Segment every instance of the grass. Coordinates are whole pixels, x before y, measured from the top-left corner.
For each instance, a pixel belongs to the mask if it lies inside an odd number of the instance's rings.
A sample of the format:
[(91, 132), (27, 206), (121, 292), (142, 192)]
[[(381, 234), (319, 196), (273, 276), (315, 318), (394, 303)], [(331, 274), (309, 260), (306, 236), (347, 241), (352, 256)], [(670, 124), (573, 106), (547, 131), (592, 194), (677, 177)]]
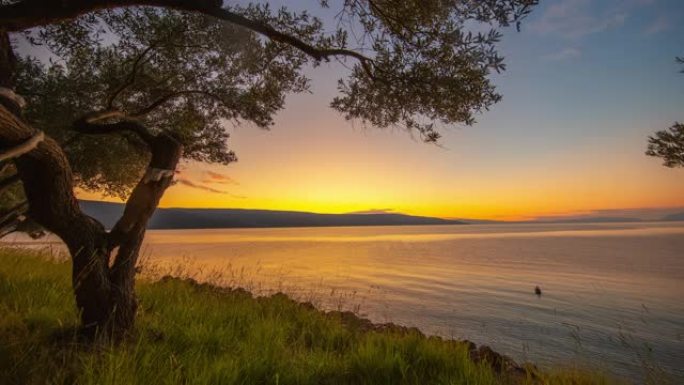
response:
[[(471, 362), (466, 344), (426, 337), (416, 331), (370, 330), (295, 302), (283, 295), (256, 298), (242, 290), (226, 291), (174, 279), (154, 282), (138, 282), (140, 307), (135, 338), (116, 346), (91, 345), (80, 343), (77, 337), (77, 315), (70, 287), (70, 267), (68, 263), (49, 261), (41, 253), (15, 249), (0, 249), (0, 384), (95, 384), (100, 385), (151, 384), (459, 384), (478, 385), (515, 383), (512, 379), (497, 375), (489, 365)], [(538, 379), (517, 379), (516, 383), (585, 385), (615, 383), (599, 373), (567, 369), (538, 373)]]

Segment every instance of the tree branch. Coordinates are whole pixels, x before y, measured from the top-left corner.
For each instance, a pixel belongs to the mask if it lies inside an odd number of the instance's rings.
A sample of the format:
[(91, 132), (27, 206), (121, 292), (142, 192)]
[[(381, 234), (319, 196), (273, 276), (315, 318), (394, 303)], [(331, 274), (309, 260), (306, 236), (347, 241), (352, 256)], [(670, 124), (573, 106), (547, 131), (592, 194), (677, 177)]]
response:
[(107, 109), (113, 109), (113, 104), (116, 98), (122, 92), (128, 87), (134, 83), (138, 71), (138, 67), (142, 62), (145, 57), (151, 50), (155, 48), (156, 44), (155, 42), (148, 47), (140, 53), (140, 55), (136, 58), (134, 62), (130, 73), (126, 80), (118, 87), (114, 90), (108, 99), (107, 104)]
[(225, 105), (225, 101), (219, 96), (213, 93), (207, 91), (195, 90), (186, 90), (180, 91), (172, 92), (161, 97), (157, 99), (149, 105), (137, 111), (130, 115), (130, 117), (141, 117), (151, 112), (158, 107), (171, 100), (181, 96), (195, 94), (203, 95), (209, 97), (218, 101)]
[[(82, 244), (82, 237), (84, 233), (95, 238), (104, 234), (104, 229), (92, 219), (82, 213), (73, 192), (73, 180), (71, 170), (66, 157), (57, 143), (47, 136), (35, 149), (14, 161), (19, 175), (24, 186), (24, 190), (30, 206), (30, 216), (43, 226), (60, 237), (69, 247), (74, 256), (78, 256), (81, 251), (77, 248)], [(0, 105), (0, 146), (12, 146), (25, 141), (36, 133), (35, 129), (14, 115), (11, 111)]]
[[(149, 219), (154, 212), (165, 191), (171, 184), (173, 174), (182, 156), (183, 146), (173, 136), (163, 133), (154, 137), (149, 144), (151, 156), (148, 166), (148, 171), (140, 180), (127, 200), (123, 214), (108, 235), (109, 250), (121, 245), (127, 234), (138, 231), (143, 231)], [(152, 170), (169, 172), (161, 174), (159, 178), (148, 178), (148, 173)]]
[[(77, 120), (72, 124), (72, 128), (76, 131), (83, 134), (105, 134), (129, 131), (135, 133), (144, 141), (149, 144), (155, 137), (149, 132), (145, 126), (134, 120), (128, 119), (129, 117), (117, 110), (108, 110), (89, 114)], [(121, 118), (121, 121), (114, 123), (95, 123), (99, 121), (113, 118)]]
[(328, 60), (332, 57), (342, 56), (354, 58), (360, 61), (368, 73), (372, 59), (358, 52), (344, 48), (328, 49), (318, 48), (296, 37), (280, 31), (267, 24), (258, 21), (252, 20), (223, 8), (221, 0), (64, 0), (60, 1), (48, 0), (25, 0), (18, 3), (2, 7), (2, 12), (0, 16), (0, 28), (13, 32), (50, 24), (71, 19), (87, 13), (99, 10), (133, 6), (155, 6), (205, 14), (246, 28), (275, 41), (289, 45), (298, 49), (317, 61)]
[(62, 0), (58, 1), (50, 0), (25, 0), (9, 5), (3, 6), (0, 15), (0, 27), (10, 32), (15, 32), (56, 23), (72, 19), (84, 14), (105, 9), (134, 6), (156, 6), (172, 8), (182, 10), (193, 11), (197, 8), (205, 9), (221, 6), (222, 1), (218, 0)]

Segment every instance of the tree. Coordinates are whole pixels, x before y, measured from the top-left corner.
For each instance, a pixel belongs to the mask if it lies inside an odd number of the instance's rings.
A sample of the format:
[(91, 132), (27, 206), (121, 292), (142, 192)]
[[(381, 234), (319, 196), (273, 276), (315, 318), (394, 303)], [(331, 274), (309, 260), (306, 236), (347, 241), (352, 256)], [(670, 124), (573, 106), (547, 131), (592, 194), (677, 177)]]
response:
[[(672, 168), (677, 167), (684, 167), (684, 124), (677, 122), (667, 129), (656, 132), (654, 136), (650, 136), (646, 154), (650, 156), (662, 158), (664, 166)], [(677, 62), (684, 65), (684, 57), (677, 57)], [(680, 72), (684, 73), (684, 69)]]
[[(225, 145), (226, 135), (220, 125), (221, 119), (245, 120), (269, 127), (286, 93), (305, 91), (308, 83), (302, 72), (303, 65), (334, 59), (353, 61), (350, 75), (339, 82), (339, 95), (330, 104), (345, 116), (377, 127), (402, 126), (431, 143), (439, 139), (439, 125), (474, 124), (474, 116), (501, 99), (487, 76), (505, 68), (495, 48), (501, 36), (496, 27), (519, 23), (537, 0), (433, 0), (345, 0), (339, 4), (338, 28), (333, 32), (315, 17), (282, 9), (273, 12), (268, 5), (225, 6), (218, 0), (19, 0), (0, 2), (0, 84), (7, 92), (0, 99), (0, 149), (10, 149), (34, 139), (36, 147), (13, 160), (29, 204), (29, 217), (64, 240), (73, 260), (73, 284), (84, 328), (122, 335), (132, 327), (135, 314), (134, 269), (147, 222), (169, 184), (181, 157), (225, 163), (235, 159)], [(80, 211), (73, 192), (74, 184), (125, 196), (132, 185), (123, 216), (111, 231)], [(9, 33), (24, 33), (34, 42), (47, 45), (64, 61), (45, 66), (29, 58), (15, 58)], [(467, 26), (473, 21), (492, 25), (488, 33), (470, 33)], [(350, 49), (349, 30), (362, 30), (353, 44), (361, 48)], [(22, 117), (21, 104), (15, 90), (29, 101), (26, 115)], [(105, 43), (104, 32), (118, 36), (113, 43)], [(34, 126), (48, 133), (41, 142)]]
[[(243, 29), (200, 15), (147, 8), (138, 8), (121, 11), (101, 11), (64, 26), (50, 27), (28, 37), (36, 44), (49, 47), (60, 59), (45, 65), (29, 57), (18, 59), (17, 90), (27, 99), (28, 105), (24, 112), (25, 117), (61, 144), (72, 165), (77, 183), (83, 188), (125, 198), (143, 174), (149, 159), (147, 137), (161, 133), (172, 135), (183, 147), (183, 158), (199, 161), (226, 164), (235, 160), (235, 154), (227, 148), (227, 135), (221, 121), (248, 122), (266, 129), (273, 123), (272, 115), (283, 106), (285, 95), (290, 92), (302, 92), (308, 90), (308, 82), (299, 72), (305, 60), (298, 51), (266, 41), (262, 42)], [(117, 43), (102, 43), (102, 29), (87, 28), (89, 23), (105, 24), (108, 30), (106, 39)], [(74, 35), (79, 36), (78, 42), (69, 40)], [(118, 126), (102, 123), (117, 121)], [(214, 36), (226, 36), (218, 41)]]
[(667, 129), (656, 132), (654, 136), (649, 137), (649, 142), (646, 154), (650, 156), (658, 157), (663, 159), (663, 165), (670, 168), (679, 167), (684, 167), (684, 124), (677, 122)]
[[(38, 126), (61, 144), (73, 168), (75, 183), (82, 187), (128, 198), (125, 214), (107, 235), (106, 256), (118, 249), (108, 273), (110, 283), (97, 303), (103, 303), (105, 296), (116, 305), (116, 324), (127, 327), (133, 320), (135, 305), (132, 275), (147, 221), (171, 180), (165, 173), (172, 174), (181, 158), (226, 164), (236, 159), (234, 153), (226, 148), (227, 135), (221, 124), (222, 120), (250, 121), (258, 126), (267, 127), (272, 123), (272, 114), (282, 107), (285, 93), (306, 91), (307, 81), (298, 72), (303, 62), (300, 52), (288, 47), (277, 47), (272, 41), (261, 42), (253, 35), (230, 24), (220, 23), (205, 16), (144, 8), (120, 11), (101, 11), (67, 24), (46, 28), (36, 36), (28, 36), (35, 43), (48, 47), (61, 58), (46, 66), (30, 58), (19, 58), (17, 68), (17, 89), (27, 100), (26, 119)], [(83, 305), (84, 323), (91, 324), (107, 310), (97, 309), (91, 315)], [(92, 299), (92, 292), (76, 289), (77, 299), (81, 302)], [(106, 39), (117, 41), (106, 45), (100, 35), (103, 24), (108, 32)], [(213, 36), (226, 36), (217, 41)], [(164, 183), (149, 184), (163, 179)], [(90, 28), (96, 22), (99, 28)]]

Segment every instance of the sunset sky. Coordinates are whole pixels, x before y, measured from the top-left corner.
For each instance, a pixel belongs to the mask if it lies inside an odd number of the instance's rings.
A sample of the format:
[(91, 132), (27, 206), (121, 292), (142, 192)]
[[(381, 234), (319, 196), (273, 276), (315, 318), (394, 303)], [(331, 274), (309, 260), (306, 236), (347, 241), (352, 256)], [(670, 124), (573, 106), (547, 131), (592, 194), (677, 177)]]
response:
[[(231, 133), (231, 148), (238, 154), (239, 162), (226, 166), (186, 163), (177, 179), (183, 181), (169, 189), (161, 204), (165, 207), (207, 207), (297, 210), (331, 213), (379, 210), (443, 217), (514, 220), (561, 215), (620, 213), (625, 209), (671, 209), (684, 207), (684, 169), (665, 169), (659, 160), (644, 155), (648, 135), (684, 118), (684, 76), (674, 57), (684, 55), (684, 0), (543, 0), (522, 26), (521, 33), (507, 28), (500, 48), (509, 70), (493, 79), (505, 98), (471, 127), (456, 127), (446, 130), (439, 146), (428, 145), (400, 130), (381, 130), (348, 121), (327, 106), (336, 91), (336, 80), (346, 74), (343, 66), (333, 63), (308, 71), (312, 79), (312, 94), (291, 96), (270, 132), (252, 126), (226, 127)], [(282, 1), (292, 9), (317, 8), (317, 1)], [(80, 193), (81, 198), (99, 198), (98, 194)], [(644, 214), (667, 211), (640, 210)]]

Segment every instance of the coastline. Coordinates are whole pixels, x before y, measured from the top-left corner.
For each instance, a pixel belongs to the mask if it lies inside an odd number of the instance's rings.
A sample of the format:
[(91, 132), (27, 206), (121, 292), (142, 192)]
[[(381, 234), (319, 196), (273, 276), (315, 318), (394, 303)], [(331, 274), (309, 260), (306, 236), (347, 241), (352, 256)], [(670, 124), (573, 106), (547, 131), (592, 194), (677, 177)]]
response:
[(225, 295), (241, 295), (260, 300), (273, 300), (286, 301), (306, 311), (318, 313), (325, 317), (339, 322), (348, 328), (364, 333), (374, 332), (398, 334), (414, 334), (424, 338), (437, 341), (441, 343), (459, 345), (466, 348), (469, 356), (473, 363), (488, 366), (498, 374), (510, 379), (522, 381), (526, 379), (539, 380), (538, 374), (539, 370), (535, 364), (527, 362), (523, 363), (518, 363), (510, 357), (497, 352), (487, 345), (478, 345), (471, 341), (465, 340), (446, 339), (438, 336), (429, 336), (416, 327), (412, 327), (396, 324), (392, 322), (382, 323), (375, 323), (351, 311), (331, 310), (327, 311), (317, 308), (310, 302), (299, 302), (282, 292), (278, 292), (268, 296), (256, 296), (249, 291), (239, 287), (233, 288), (222, 287), (207, 283), (201, 283), (192, 278), (180, 278), (165, 274), (158, 282), (166, 282), (175, 281), (189, 286), (197, 290), (202, 290)]
[(374, 323), (351, 312), (320, 311), (310, 303), (300, 303), (281, 293), (259, 297), (243, 289), (219, 287), (189, 279), (168, 277), (155, 281), (141, 280), (138, 285), (139, 306), (135, 335), (122, 344), (92, 347), (78, 337), (78, 318), (71, 293), (69, 263), (46, 260), (49, 256), (36, 251), (0, 248), (0, 306), (5, 314), (0, 319), (0, 383), (50, 383), (54, 384), (95, 383), (100, 385), (168, 383), (173, 384), (424, 384), (428, 383), (483, 385), (552, 384), (593, 385), (622, 384), (600, 372), (575, 368), (538, 368), (531, 364), (520, 364), (486, 346), (477, 346), (473, 343), (427, 336), (418, 329), (390, 323)]

